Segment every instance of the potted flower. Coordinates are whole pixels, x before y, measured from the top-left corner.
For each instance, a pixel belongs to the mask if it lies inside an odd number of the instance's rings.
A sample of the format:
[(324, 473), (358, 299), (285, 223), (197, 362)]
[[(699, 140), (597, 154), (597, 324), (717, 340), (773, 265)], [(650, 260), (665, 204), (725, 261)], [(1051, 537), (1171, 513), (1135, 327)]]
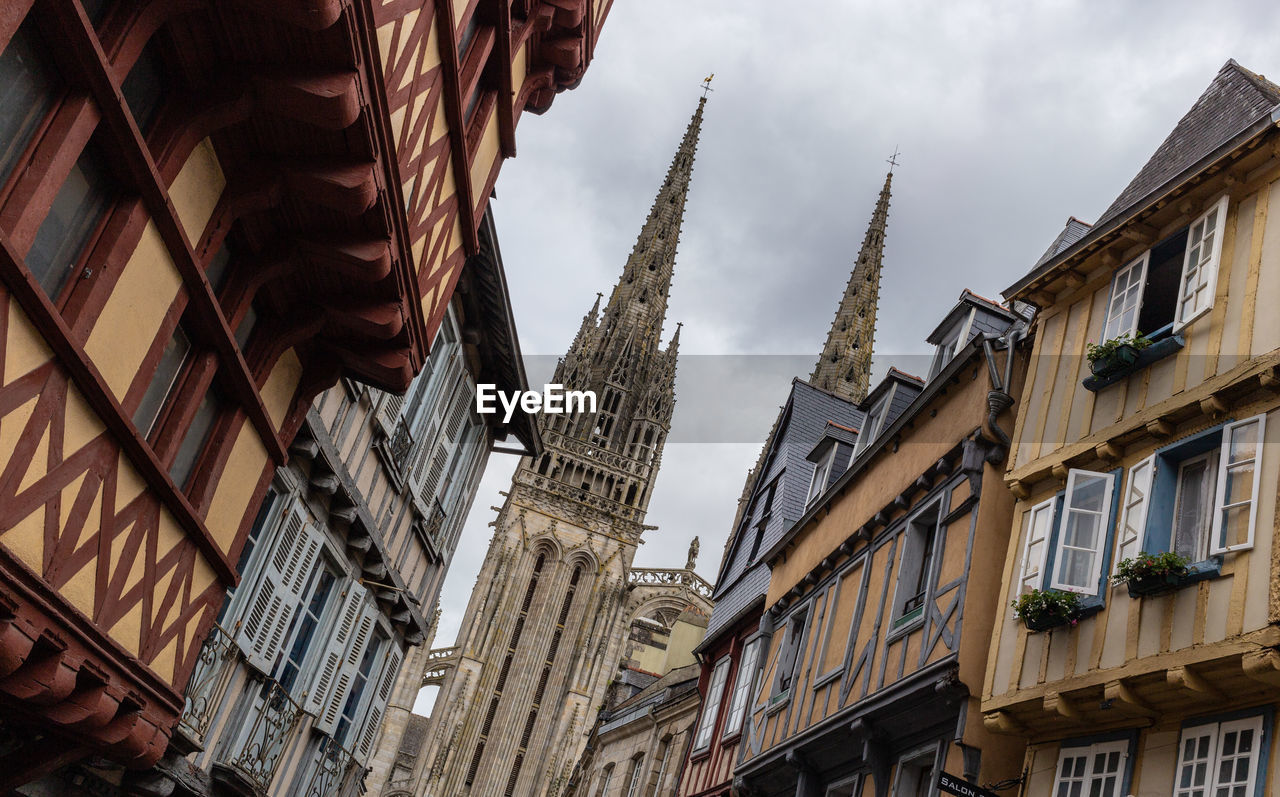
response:
[(1133, 366), (1137, 360), (1139, 352), (1152, 344), (1146, 337), (1128, 332), (1099, 344), (1088, 343), (1086, 353), (1092, 373), (1097, 377), (1102, 378), (1113, 375)]
[(1131, 597), (1155, 595), (1176, 589), (1184, 583), (1188, 573), (1189, 559), (1175, 552), (1164, 552), (1156, 554), (1141, 552), (1136, 557), (1125, 559), (1118, 564), (1116, 572), (1111, 578), (1115, 584), (1127, 583), (1128, 591)]
[(1080, 598), (1074, 593), (1055, 590), (1040, 590), (1036, 589), (1022, 595), (1011, 603), (1016, 615), (1024, 624), (1029, 631), (1041, 631), (1064, 625), (1076, 625), (1082, 610)]

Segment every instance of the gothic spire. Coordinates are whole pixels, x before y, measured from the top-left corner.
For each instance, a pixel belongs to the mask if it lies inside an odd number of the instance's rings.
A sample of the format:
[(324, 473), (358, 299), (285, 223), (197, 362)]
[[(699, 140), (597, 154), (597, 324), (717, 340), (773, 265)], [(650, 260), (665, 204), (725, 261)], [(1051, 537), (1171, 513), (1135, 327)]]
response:
[(871, 358), (874, 339), (884, 240), (888, 214), (892, 176), (892, 169), (885, 180), (865, 235), (861, 248), (823, 348), (809, 380), (811, 384), (856, 402), (865, 398), (869, 389)]
[(625, 266), (621, 277), (613, 290), (603, 314), (605, 332), (603, 350), (611, 350), (610, 339), (624, 339), (639, 331), (647, 339), (639, 342), (644, 349), (656, 350), (667, 303), (685, 206), (706, 99), (700, 99)]

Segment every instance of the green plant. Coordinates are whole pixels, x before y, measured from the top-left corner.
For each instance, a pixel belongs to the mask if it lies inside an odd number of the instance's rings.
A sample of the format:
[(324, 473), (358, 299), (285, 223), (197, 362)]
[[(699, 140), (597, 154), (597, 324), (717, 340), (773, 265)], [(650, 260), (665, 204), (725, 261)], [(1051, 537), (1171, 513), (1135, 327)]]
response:
[(1124, 559), (1117, 565), (1116, 572), (1112, 577), (1113, 583), (1119, 584), (1151, 577), (1161, 577), (1170, 575), (1182, 576), (1187, 574), (1190, 559), (1175, 552), (1164, 552), (1156, 554), (1141, 552), (1136, 557)]
[(1060, 621), (1055, 624), (1069, 624), (1074, 626), (1077, 622), (1082, 609), (1080, 597), (1074, 593), (1055, 590), (1040, 590), (1036, 589), (1022, 595), (1011, 603), (1017, 617), (1028, 625), (1039, 624), (1045, 621)]
[(1087, 343), (1086, 357), (1091, 363), (1110, 357), (1122, 346), (1129, 346), (1137, 350), (1145, 349), (1151, 345), (1151, 341), (1140, 334), (1126, 333), (1099, 344)]

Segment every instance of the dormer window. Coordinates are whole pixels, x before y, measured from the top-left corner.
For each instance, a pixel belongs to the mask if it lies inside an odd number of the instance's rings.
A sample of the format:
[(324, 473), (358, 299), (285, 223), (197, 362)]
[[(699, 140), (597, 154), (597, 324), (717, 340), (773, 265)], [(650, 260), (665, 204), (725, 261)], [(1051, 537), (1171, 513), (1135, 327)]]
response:
[(1140, 255), (1117, 272), (1112, 281), (1103, 336), (1103, 341), (1126, 335), (1154, 335), (1170, 330), (1176, 333), (1209, 310), (1213, 302), (1227, 208), (1228, 196), (1223, 196), (1190, 225)]
[(896, 389), (896, 385), (884, 393), (872, 406), (862, 430), (858, 436), (855, 456), (866, 448), (869, 444), (879, 433), (886, 417), (890, 399)]
[(968, 313), (959, 318), (937, 346), (930, 372), (930, 380), (945, 368), (961, 347), (968, 343), (973, 324), (976, 308), (971, 307)]
[(806, 506), (810, 505), (825, 491), (833, 466), (838, 446), (831, 444), (829, 450), (815, 466), (806, 501)]

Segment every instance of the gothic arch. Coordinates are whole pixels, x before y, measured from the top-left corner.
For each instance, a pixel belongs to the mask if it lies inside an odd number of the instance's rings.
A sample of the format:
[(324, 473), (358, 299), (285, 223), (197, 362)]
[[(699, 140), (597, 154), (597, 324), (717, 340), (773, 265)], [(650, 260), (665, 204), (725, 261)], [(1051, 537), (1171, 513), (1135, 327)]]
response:
[(528, 544), (530, 555), (535, 558), (540, 553), (546, 554), (548, 563), (559, 563), (564, 555), (559, 541), (549, 534), (543, 534), (531, 540)]
[(570, 571), (577, 565), (581, 565), (583, 568), (584, 575), (594, 577), (600, 574), (601, 567), (596, 557), (586, 550), (579, 550), (571, 553), (566, 563), (567, 566)]
[(665, 626), (670, 627), (678, 616), (690, 605), (690, 601), (679, 595), (659, 595), (648, 598), (631, 611), (628, 622), (642, 617), (660, 622)]

